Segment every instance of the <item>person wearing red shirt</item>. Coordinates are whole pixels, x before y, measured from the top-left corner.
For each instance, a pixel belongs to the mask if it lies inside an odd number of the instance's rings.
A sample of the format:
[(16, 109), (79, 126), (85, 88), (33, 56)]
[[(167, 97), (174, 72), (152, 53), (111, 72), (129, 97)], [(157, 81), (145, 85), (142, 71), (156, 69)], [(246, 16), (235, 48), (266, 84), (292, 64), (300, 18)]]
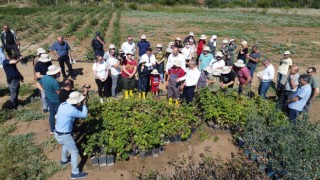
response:
[(169, 104), (172, 104), (173, 100), (173, 98), (175, 99), (175, 103), (176, 105), (179, 104), (180, 94), (180, 88), (182, 83), (180, 80), (180, 78), (184, 77), (185, 73), (185, 71), (180, 67), (180, 63), (179, 62), (175, 60), (173, 63), (173, 66), (169, 69), (168, 73), (168, 77), (166, 82), (167, 92), (168, 92)]
[(153, 94), (153, 95), (158, 97), (159, 96), (158, 92), (159, 94), (159, 87), (161, 78), (159, 73), (158, 73), (157, 69), (153, 69), (153, 71), (151, 73), (150, 81), (151, 87), (151, 91)]
[(233, 69), (235, 73), (236, 73), (239, 80), (239, 86), (238, 93), (241, 94), (248, 95), (250, 92), (250, 82), (252, 78), (251, 79), (250, 71), (245, 65), (243, 61), (244, 60), (238, 59), (236, 63), (234, 63)]
[(199, 58), (201, 54), (203, 51), (204, 45), (206, 44), (206, 40), (207, 36), (203, 35), (202, 34), (200, 38), (199, 38), (197, 50), (197, 57), (196, 62), (198, 66), (199, 60)]
[(123, 84), (125, 92), (125, 99), (129, 99), (129, 95), (132, 96), (133, 96), (133, 91), (135, 84), (135, 74), (137, 71), (137, 62), (133, 59), (134, 53), (132, 52), (128, 52), (126, 55), (126, 60), (123, 62), (122, 67), (122, 72)]

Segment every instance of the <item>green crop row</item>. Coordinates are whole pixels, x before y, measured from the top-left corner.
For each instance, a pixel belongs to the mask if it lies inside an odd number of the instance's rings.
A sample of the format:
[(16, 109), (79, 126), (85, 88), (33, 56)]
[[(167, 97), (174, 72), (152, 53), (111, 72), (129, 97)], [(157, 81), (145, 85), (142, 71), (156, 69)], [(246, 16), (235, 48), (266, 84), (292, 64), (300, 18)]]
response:
[(120, 26), (121, 12), (119, 9), (116, 13), (116, 18), (113, 24), (113, 27), (111, 35), (111, 40), (110, 40), (113, 45), (114, 43), (116, 47), (119, 47), (120, 46), (119, 42), (120, 44)]

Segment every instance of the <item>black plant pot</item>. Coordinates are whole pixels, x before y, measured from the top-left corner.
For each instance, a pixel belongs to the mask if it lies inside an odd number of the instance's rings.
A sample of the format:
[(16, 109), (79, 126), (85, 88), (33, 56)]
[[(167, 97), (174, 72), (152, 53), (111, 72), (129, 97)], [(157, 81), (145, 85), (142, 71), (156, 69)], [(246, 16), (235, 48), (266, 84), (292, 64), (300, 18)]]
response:
[(212, 121), (208, 121), (207, 124), (208, 127), (210, 128), (214, 128), (214, 123)]
[(140, 157), (143, 158), (147, 157), (146, 156), (146, 151), (141, 151), (140, 153)]
[(93, 165), (94, 166), (99, 165), (99, 158), (97, 157), (93, 157), (92, 156), (91, 161)]
[(237, 139), (237, 143), (240, 148), (243, 148), (244, 144), (245, 146), (245, 141), (240, 137), (238, 138)]
[(196, 131), (197, 129), (194, 127), (192, 127), (191, 130), (191, 135), (193, 135)]
[(160, 146), (159, 149), (159, 153), (163, 153), (165, 150), (164, 146)]
[(115, 161), (115, 155), (111, 154), (107, 154), (106, 158), (107, 160), (107, 165), (109, 166), (114, 165)]
[(158, 157), (159, 155), (159, 148), (156, 148), (156, 147), (152, 149), (152, 156), (154, 157)]
[(137, 149), (133, 149), (129, 154), (129, 156), (133, 156), (133, 157), (137, 155), (138, 153), (139, 155), (139, 150)]
[(107, 164), (107, 158), (105, 154), (101, 154), (103, 155), (99, 156), (98, 161), (99, 161), (99, 165), (102, 166), (106, 166)]
[(164, 137), (163, 141), (165, 144), (169, 144), (170, 142), (170, 137), (166, 136), (167, 137)]
[(173, 144), (177, 143), (176, 138), (175, 136), (170, 136), (169, 139), (170, 143)]
[(153, 156), (153, 152), (152, 154), (153, 150), (151, 148), (150, 150), (146, 150), (146, 156), (148, 157), (149, 156)]
[(181, 136), (182, 135), (178, 134), (174, 137), (176, 138), (176, 142), (181, 142), (182, 141)]
[(275, 172), (272, 168), (268, 167), (266, 169), (266, 173), (268, 177), (273, 178), (275, 174)]

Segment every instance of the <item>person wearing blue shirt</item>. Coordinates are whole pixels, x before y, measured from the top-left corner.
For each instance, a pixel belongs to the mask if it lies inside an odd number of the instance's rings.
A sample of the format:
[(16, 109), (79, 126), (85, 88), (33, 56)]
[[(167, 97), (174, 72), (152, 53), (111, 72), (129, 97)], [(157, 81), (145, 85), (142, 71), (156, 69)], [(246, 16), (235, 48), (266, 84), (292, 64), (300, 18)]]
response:
[(62, 36), (58, 36), (57, 41), (51, 45), (50, 50), (58, 59), (59, 63), (62, 73), (64, 80), (67, 79), (67, 76), (65, 72), (65, 64), (67, 65), (69, 72), (69, 74), (73, 80), (76, 80), (75, 75), (74, 75), (72, 66), (70, 62), (72, 58), (70, 51), (70, 47), (68, 43), (65, 41), (64, 40)]
[(101, 34), (98, 30), (96, 33), (96, 37), (92, 40), (91, 45), (94, 51), (96, 57), (97, 55), (102, 56), (104, 55), (104, 51), (103, 47), (105, 43), (103, 37), (101, 37)]
[(20, 81), (24, 82), (23, 81), (23, 77), (17, 68), (16, 64), (19, 62), (20, 62), (21, 59), (16, 60), (10, 59), (6, 59), (6, 57), (3, 61), (3, 68), (5, 72), (9, 89), (10, 91), (10, 99), (11, 107), (9, 108), (16, 108), (18, 104), (18, 98), (20, 86)]
[(146, 40), (146, 36), (144, 35), (141, 36), (141, 40), (142, 41), (138, 42), (137, 47), (138, 50), (137, 50), (139, 57), (140, 60), (141, 58), (141, 56), (145, 54), (146, 54), (147, 50), (147, 48), (151, 47), (150, 46), (150, 43)]
[[(87, 101), (85, 96), (76, 91), (70, 94), (68, 99), (63, 103), (59, 107), (56, 117), (56, 122), (54, 136), (58, 143), (62, 145), (62, 150), (61, 165), (65, 165), (71, 163), (72, 168), (71, 179), (78, 179), (86, 177), (88, 174), (84, 172), (79, 172), (78, 163), (78, 154), (79, 156), (78, 150), (76, 144), (72, 135), (74, 121), (78, 118), (86, 118), (88, 115), (88, 109), (86, 103)], [(68, 159), (68, 151), (71, 155), (71, 159)]]
[(200, 72), (203, 68), (207, 67), (213, 58), (213, 56), (210, 52), (209, 54), (210, 50), (211, 49), (207, 46), (205, 46), (203, 51), (200, 56), (199, 61), (199, 68)]
[(289, 112), (289, 118), (292, 123), (296, 124), (296, 121), (300, 113), (303, 109), (309, 99), (311, 95), (312, 89), (310, 85), (308, 84), (310, 80), (310, 76), (306, 74), (304, 74), (299, 77), (299, 81), (300, 85), (297, 90), (293, 95), (291, 99), (290, 97), (287, 102), (289, 104), (288, 106), (290, 111)]
[(53, 134), (54, 129), (55, 117), (56, 114), (58, 110), (58, 108), (60, 104), (59, 97), (60, 91), (60, 87), (58, 81), (56, 80), (59, 76), (60, 70), (62, 70), (55, 65), (52, 65), (48, 67), (48, 70), (45, 76), (42, 77), (39, 81), (41, 88), (39, 89), (43, 89), (46, 97), (47, 102), (49, 109), (49, 114), (50, 112), (49, 118), (50, 130), (50, 134)]

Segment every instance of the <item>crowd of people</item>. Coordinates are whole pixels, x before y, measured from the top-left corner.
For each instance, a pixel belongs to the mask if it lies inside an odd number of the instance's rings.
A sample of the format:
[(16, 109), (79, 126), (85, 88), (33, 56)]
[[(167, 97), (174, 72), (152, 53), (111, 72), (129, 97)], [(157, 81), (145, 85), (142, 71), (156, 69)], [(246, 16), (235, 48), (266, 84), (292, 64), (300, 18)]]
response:
[[(201, 35), (198, 41), (192, 31), (182, 41), (180, 37), (169, 43), (165, 50), (160, 42), (152, 50), (151, 45), (146, 36), (142, 35), (139, 42), (135, 44), (132, 36), (128, 36), (126, 41), (118, 49), (114, 44), (110, 44), (107, 51), (104, 51), (105, 42), (100, 32), (96, 32), (91, 44), (97, 60), (92, 64), (92, 70), (98, 89), (101, 104), (110, 96), (118, 100), (120, 89), (124, 92), (123, 99), (133, 97), (137, 88), (137, 98), (144, 99), (148, 96), (158, 97), (167, 94), (168, 103), (177, 105), (184, 100), (187, 104), (192, 102), (195, 93), (198, 89), (207, 87), (214, 93), (218, 91), (229, 92), (238, 84), (237, 90), (240, 95), (251, 96), (251, 87), (253, 79), (257, 78), (260, 82), (258, 92), (261, 97), (267, 98), (267, 92), (273, 81), (276, 72), (272, 62), (269, 58), (261, 59), (261, 54), (257, 45), (253, 45), (250, 51), (247, 41), (242, 39), (238, 48), (235, 39), (223, 39), (219, 46), (218, 36), (214, 35), (207, 41), (207, 35)], [(74, 118), (87, 117), (86, 97), (90, 88), (89, 83), (83, 86), (83, 94), (73, 90), (73, 85), (76, 78), (72, 66), (71, 48), (61, 35), (49, 48), (51, 54), (57, 58), (60, 67), (53, 65), (48, 51), (42, 48), (37, 49), (37, 56), (34, 61), (34, 79), (40, 92), (43, 109), (43, 113), (49, 112), (50, 131), (63, 146), (61, 164), (65, 164), (71, 161), (73, 167), (71, 176), (75, 178), (85, 176), (87, 173), (78, 173), (76, 157), (78, 153), (74, 141), (71, 135)], [(319, 93), (319, 85), (315, 67), (308, 67), (305, 74), (299, 74), (299, 68), (290, 57), (290, 51), (285, 51), (279, 65), (276, 84), (277, 98), (281, 108), (287, 113), (292, 123), (296, 123), (297, 118), (301, 112), (308, 112), (311, 104)], [(20, 61), (25, 63), (19, 51), (19, 43), (15, 32), (5, 25), (1, 37), (0, 59), (7, 77), (7, 81), (10, 92), (10, 100), (12, 107), (16, 107), (19, 92), (20, 82), (24, 78), (15, 65)], [(255, 72), (260, 61), (264, 67), (262, 71)], [(66, 158), (67, 151), (71, 152), (71, 160)], [(58, 79), (62, 75), (63, 79), (61, 88)], [(65, 64), (68, 68), (68, 76), (65, 71)], [(6, 58), (3, 49), (8, 53)]]

